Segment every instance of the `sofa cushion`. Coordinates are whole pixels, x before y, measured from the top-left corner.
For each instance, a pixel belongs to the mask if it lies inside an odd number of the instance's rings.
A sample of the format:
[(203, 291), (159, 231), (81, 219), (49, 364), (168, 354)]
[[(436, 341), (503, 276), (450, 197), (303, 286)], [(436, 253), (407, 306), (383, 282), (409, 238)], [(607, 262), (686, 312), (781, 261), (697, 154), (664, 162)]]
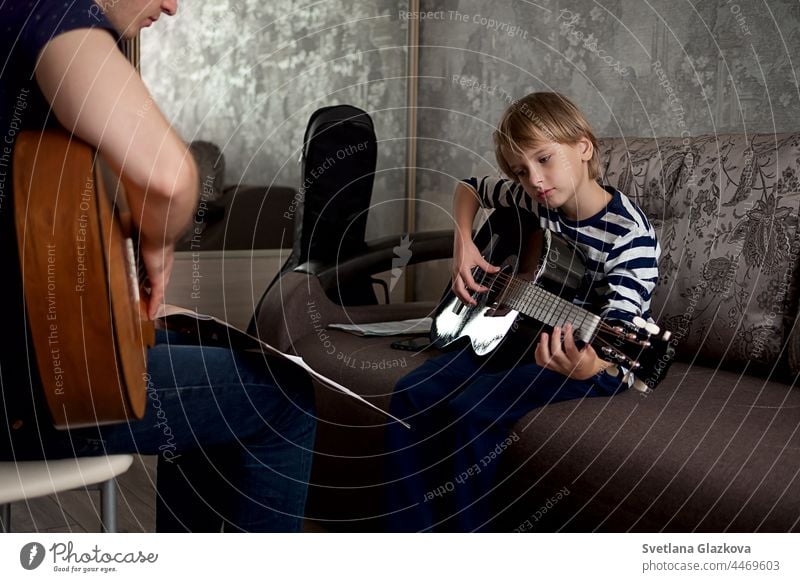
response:
[(286, 213), (297, 193), (295, 189), (284, 186), (253, 186), (242, 184), (225, 188), (222, 199), (209, 207), (221, 210), (221, 219), (208, 226), (199, 242), (197, 250), (241, 250), (264, 249), (290, 249), (293, 244), (293, 219)]
[[(593, 398), (557, 403), (531, 411), (512, 430), (521, 438), (509, 450), (494, 497), (497, 517), (492, 528), (508, 532), (513, 529), (584, 531), (785, 531), (798, 528), (800, 512), (794, 501), (800, 493), (795, 457), (800, 441), (797, 428), (800, 392), (789, 385), (703, 366), (677, 362), (661, 385), (646, 397), (632, 389), (611, 398)], [(319, 420), (313, 483), (310, 489), (310, 515), (319, 520), (344, 520), (357, 531), (380, 529), (382, 465), (392, 460), (383, 451), (384, 418), (320, 384), (316, 387)], [(310, 365), (342, 383), (380, 407), (388, 408), (394, 385), (406, 373), (440, 351), (429, 349), (415, 356), (389, 348), (392, 338), (366, 338), (328, 329), (325, 351), (316, 332), (296, 340), (295, 346)]]
[[(371, 323), (383, 321), (396, 321), (430, 316), (437, 305), (433, 302), (413, 302), (389, 305), (341, 306), (334, 303), (327, 297), (317, 277), (298, 272), (286, 272), (267, 292), (256, 317), (256, 328), (261, 339), (284, 351), (293, 350), (304, 357), (313, 357), (318, 354), (320, 358), (330, 359), (328, 337), (332, 334), (344, 333), (326, 329), (329, 323)], [(302, 350), (298, 347), (301, 340), (307, 341), (314, 336), (317, 340)]]
[(189, 150), (195, 162), (198, 172), (198, 202), (193, 220), (188, 224), (185, 230), (176, 242), (176, 250), (201, 250), (195, 246), (196, 241), (201, 240), (201, 236), (209, 225), (222, 218), (224, 211), (221, 207), (216, 209), (215, 203), (221, 199), (223, 194), (225, 163), (223, 155), (218, 147), (210, 142), (197, 140), (189, 143)]
[(789, 337), (787, 341), (786, 350), (788, 362), (791, 374), (796, 377), (800, 374), (800, 320), (799, 322), (800, 316), (797, 318), (789, 331)]
[(661, 220), (672, 219), (677, 206), (671, 203), (672, 194), (678, 186), (678, 182), (683, 170), (687, 151), (680, 141), (669, 138), (665, 139), (621, 138), (607, 138), (599, 140), (604, 183), (613, 185), (635, 201), (650, 218)]
[[(797, 271), (798, 230), (800, 134), (752, 135), (750, 141), (739, 135), (701, 136), (684, 142), (677, 139), (645, 140), (608, 140), (603, 147), (609, 158), (605, 177), (622, 191), (629, 190), (651, 219), (661, 244), (660, 280), (653, 297), (653, 316), (666, 328), (673, 332), (681, 358), (720, 362), (727, 367), (765, 372), (779, 359), (789, 329), (797, 314), (795, 282)], [(675, 170), (684, 150), (683, 163), (677, 175)]]
[(338, 330), (326, 330), (323, 335), (311, 334), (298, 341), (294, 346), (311, 367), (321, 371), (384, 410), (388, 410), (391, 396), (397, 382), (405, 375), (422, 364), (426, 359), (442, 354), (439, 350), (431, 347), (415, 352), (392, 349), (391, 344), (399, 337), (362, 337)]
[(523, 527), (532, 531), (725, 531), (736, 532), (789, 531), (800, 528), (800, 482), (796, 460), (800, 439), (797, 429), (800, 392), (789, 385), (711, 368), (677, 363), (660, 387), (647, 397), (630, 390), (611, 398), (593, 398), (557, 403), (531, 412), (514, 427), (521, 440), (510, 448), (504, 469), (506, 483), (495, 492), (498, 503), (498, 527), (511, 530)]

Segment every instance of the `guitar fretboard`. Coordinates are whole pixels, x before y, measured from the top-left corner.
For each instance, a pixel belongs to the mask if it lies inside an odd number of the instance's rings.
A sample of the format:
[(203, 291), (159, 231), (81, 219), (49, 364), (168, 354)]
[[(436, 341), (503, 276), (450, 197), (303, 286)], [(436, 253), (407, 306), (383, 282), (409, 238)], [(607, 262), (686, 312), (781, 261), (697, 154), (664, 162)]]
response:
[(514, 277), (509, 283), (501, 296), (500, 303), (523, 314), (552, 327), (562, 327), (570, 322), (574, 328), (574, 336), (588, 343), (593, 339), (600, 321), (598, 316), (530, 282)]

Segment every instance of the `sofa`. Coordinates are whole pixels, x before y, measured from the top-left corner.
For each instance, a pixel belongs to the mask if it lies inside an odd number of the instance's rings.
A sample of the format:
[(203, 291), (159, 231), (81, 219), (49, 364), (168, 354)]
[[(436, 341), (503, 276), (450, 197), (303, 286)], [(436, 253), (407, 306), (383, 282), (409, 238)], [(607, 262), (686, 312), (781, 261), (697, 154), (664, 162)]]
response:
[(297, 197), (297, 190), (290, 187), (272, 184), (268, 186), (226, 182), (224, 154), (215, 143), (200, 140), (189, 143), (189, 150), (197, 166), (199, 181), (199, 200), (194, 219), (176, 243), (175, 250), (179, 252), (226, 251), (264, 249), (285, 249), (293, 246), (294, 224), (293, 216), (285, 212)]
[[(512, 430), (519, 438), (502, 453), (499, 484), (493, 492), (494, 514), (491, 530), (527, 532), (779, 532), (800, 530), (800, 390), (796, 384), (800, 366), (800, 328), (797, 324), (800, 187), (800, 134), (748, 135), (729, 134), (679, 138), (616, 138), (599, 140), (604, 180), (634, 198), (652, 221), (661, 243), (660, 280), (653, 297), (653, 316), (671, 335), (678, 356), (663, 382), (650, 394), (629, 390), (612, 397), (561, 402), (531, 411)], [(327, 328), (328, 324), (395, 320), (432, 315), (437, 302), (358, 306), (337, 304), (333, 290), (366, 273), (390, 272), (399, 236), (370, 242), (364, 254), (335, 264), (307, 263), (285, 273), (268, 291), (254, 319), (262, 339), (302, 356), (310, 365), (387, 411), (396, 380), (439, 351), (402, 352), (389, 347), (394, 338), (361, 337)], [(384, 417), (348, 397), (317, 384), (318, 433), (306, 516), (332, 531), (380, 531), (382, 463), (392, 461), (383, 449)], [(452, 233), (442, 231), (412, 235), (410, 264), (446, 258), (452, 253)]]

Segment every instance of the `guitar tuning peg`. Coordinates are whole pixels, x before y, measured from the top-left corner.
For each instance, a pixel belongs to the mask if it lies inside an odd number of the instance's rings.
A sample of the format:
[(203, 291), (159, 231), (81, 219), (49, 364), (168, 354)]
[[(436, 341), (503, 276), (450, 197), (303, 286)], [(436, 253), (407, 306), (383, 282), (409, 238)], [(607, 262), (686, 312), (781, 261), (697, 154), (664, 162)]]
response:
[(602, 351), (607, 359), (609, 359), (624, 365), (628, 368), (628, 358), (614, 349), (607, 346), (602, 348), (601, 352)]
[(633, 381), (633, 388), (645, 395), (649, 394), (653, 391), (646, 383), (637, 378)]
[(622, 365), (631, 370), (640, 368), (640, 363), (632, 359), (626, 355), (613, 348), (608, 346), (604, 346), (601, 351), (606, 357)]
[(645, 326), (645, 329), (648, 334), (653, 335), (657, 335), (661, 332), (659, 326), (653, 323), (649, 322), (647, 322)]
[(656, 335), (660, 333), (660, 328), (654, 323), (647, 321), (641, 317), (636, 316), (632, 319), (632, 323), (641, 330), (643, 329), (647, 334), (652, 335)]

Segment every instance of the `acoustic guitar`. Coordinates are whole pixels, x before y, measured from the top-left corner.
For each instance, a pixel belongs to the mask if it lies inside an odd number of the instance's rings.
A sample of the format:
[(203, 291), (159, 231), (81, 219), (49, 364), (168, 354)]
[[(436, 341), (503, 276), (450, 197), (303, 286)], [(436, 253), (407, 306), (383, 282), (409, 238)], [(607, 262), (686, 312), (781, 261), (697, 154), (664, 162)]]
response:
[[(15, 146), (13, 166), (15, 218), (27, 319), (44, 394), (56, 428), (67, 429), (141, 419), (145, 412), (147, 380), (146, 365), (147, 347), (154, 344), (154, 324), (142, 318), (143, 301), (135, 255), (134, 233), (122, 183), (92, 147), (62, 129), (20, 133)], [(127, 45), (129, 59), (137, 49), (137, 43)]]
[(63, 131), (50, 130), (43, 132), (24, 132), (18, 137), (14, 155), (14, 190), (15, 218), (28, 323), (43, 389), (55, 426), (64, 429), (138, 419), (144, 415), (146, 380), (146, 347), (154, 343), (153, 323), (141, 320), (139, 281), (129, 216), (123, 206), (124, 193), (119, 182), (90, 146)]
[(444, 348), (468, 341), (476, 355), (485, 356), (497, 349), (511, 333), (516, 332), (513, 341), (522, 342), (532, 351), (538, 334), (571, 322), (577, 345), (592, 344), (600, 357), (630, 371), (634, 376), (634, 388), (647, 393), (661, 382), (674, 359), (675, 351), (670, 342), (671, 333), (640, 317), (634, 317), (632, 323), (608, 322), (573, 302), (578, 290), (586, 288), (585, 258), (579, 249), (559, 235), (548, 230), (537, 230), (511, 242), (495, 233), (482, 253), (490, 263), (502, 267), (498, 273), (490, 274), (477, 267), (472, 272), (474, 279), (490, 290), (485, 293), (473, 293), (476, 305), (465, 304), (451, 291), (447, 290), (433, 318), (431, 337), (435, 345)]

